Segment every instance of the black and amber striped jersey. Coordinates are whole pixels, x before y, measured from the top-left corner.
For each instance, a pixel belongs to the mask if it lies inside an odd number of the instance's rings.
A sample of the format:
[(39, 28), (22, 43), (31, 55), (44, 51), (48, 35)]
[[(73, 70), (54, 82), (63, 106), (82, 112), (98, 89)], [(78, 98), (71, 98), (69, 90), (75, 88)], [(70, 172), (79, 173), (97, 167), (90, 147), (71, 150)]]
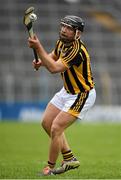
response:
[(57, 58), (62, 60), (62, 63), (68, 68), (63, 72), (61, 73), (65, 88), (68, 93), (75, 94), (82, 92), (88, 91), (94, 87), (94, 84), (91, 70), (90, 59), (88, 52), (84, 44), (81, 40), (76, 40), (69, 46), (68, 47), (64, 45), (64, 44), (62, 41), (58, 40), (56, 44), (56, 46), (54, 50), (54, 54), (58, 57)]

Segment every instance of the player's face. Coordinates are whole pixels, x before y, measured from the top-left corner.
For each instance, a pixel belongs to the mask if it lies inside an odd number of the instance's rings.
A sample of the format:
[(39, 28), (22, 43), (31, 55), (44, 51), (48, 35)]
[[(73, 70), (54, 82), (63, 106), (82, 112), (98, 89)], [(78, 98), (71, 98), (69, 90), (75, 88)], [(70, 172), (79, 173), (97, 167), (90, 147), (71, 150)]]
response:
[(75, 31), (73, 27), (72, 29), (72, 27), (65, 24), (61, 24), (59, 36), (60, 36), (60, 40), (65, 43), (69, 43), (75, 40)]

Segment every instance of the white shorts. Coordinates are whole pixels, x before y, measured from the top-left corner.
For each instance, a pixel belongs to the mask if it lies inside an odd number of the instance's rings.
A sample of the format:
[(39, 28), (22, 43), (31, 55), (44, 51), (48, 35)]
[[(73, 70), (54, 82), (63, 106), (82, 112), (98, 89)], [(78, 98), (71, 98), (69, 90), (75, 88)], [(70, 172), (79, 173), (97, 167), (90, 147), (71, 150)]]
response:
[(55, 94), (55, 96), (51, 99), (50, 103), (51, 103), (59, 109), (65, 112), (67, 112), (76, 117), (80, 119), (83, 119), (87, 111), (94, 105), (96, 97), (96, 92), (94, 88), (88, 92), (84, 92), (74, 95), (67, 93), (65, 89), (64, 90), (64, 86), (60, 91)]

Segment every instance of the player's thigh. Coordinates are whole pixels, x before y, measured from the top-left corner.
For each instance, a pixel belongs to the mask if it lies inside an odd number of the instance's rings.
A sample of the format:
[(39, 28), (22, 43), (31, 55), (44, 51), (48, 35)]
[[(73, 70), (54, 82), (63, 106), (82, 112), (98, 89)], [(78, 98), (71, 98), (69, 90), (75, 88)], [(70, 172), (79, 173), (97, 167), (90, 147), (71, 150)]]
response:
[(47, 106), (43, 115), (42, 122), (41, 122), (43, 127), (48, 129), (48, 131), (51, 127), (53, 121), (60, 112), (60, 111), (57, 107), (50, 103), (47, 105)]
[(51, 128), (51, 133), (54, 134), (59, 134), (63, 133), (63, 131), (77, 120), (77, 118), (70, 114), (66, 112), (62, 111), (56, 116), (56, 117), (53, 122)]

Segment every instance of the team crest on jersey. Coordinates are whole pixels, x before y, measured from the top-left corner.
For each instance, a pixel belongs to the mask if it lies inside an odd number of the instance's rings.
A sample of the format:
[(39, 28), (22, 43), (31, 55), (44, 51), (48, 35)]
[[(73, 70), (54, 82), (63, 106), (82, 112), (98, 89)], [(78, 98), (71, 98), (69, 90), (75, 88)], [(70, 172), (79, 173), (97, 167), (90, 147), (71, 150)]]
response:
[(59, 48), (58, 50), (59, 54), (63, 57), (66, 56), (67, 52), (68, 52), (68, 48), (64, 49), (63, 48)]
[(61, 50), (61, 55), (62, 57), (67, 56), (69, 55), (72, 50), (72, 47), (68, 48), (65, 48)]

